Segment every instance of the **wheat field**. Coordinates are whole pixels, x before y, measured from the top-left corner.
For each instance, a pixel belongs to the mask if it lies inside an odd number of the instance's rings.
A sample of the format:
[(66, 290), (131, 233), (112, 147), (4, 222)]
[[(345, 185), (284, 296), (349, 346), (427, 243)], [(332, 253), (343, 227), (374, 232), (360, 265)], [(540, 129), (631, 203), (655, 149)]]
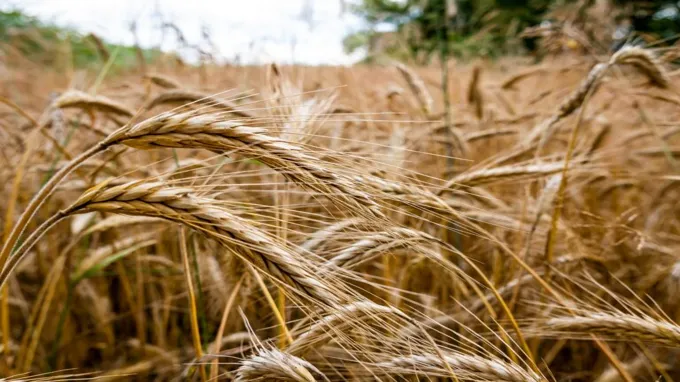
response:
[(10, 55), (1, 68), (0, 156), (2, 251), (0, 255), (0, 329), (3, 381), (93, 380), (230, 381), (680, 381), (680, 226), (680, 98), (675, 71), (660, 52), (627, 46), (609, 57), (562, 57), (531, 65), (518, 58), (494, 62), (450, 63), (445, 108), (440, 67), (418, 68), (401, 64), (344, 67), (184, 65), (169, 58), (118, 73), (76, 70), (60, 62), (48, 68)]

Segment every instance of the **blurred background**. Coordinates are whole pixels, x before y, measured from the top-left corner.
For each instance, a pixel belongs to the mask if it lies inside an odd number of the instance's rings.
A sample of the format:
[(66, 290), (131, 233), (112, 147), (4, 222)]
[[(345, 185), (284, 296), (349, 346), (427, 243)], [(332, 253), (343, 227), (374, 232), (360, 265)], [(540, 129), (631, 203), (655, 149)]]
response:
[(530, 55), (540, 58), (547, 54), (577, 53), (584, 54), (605, 54), (627, 42), (667, 47), (677, 41), (680, 28), (678, 1), (587, 0), (477, 0), (289, 0), (214, 1), (148, 0), (90, 1), (8, 0), (1, 4), (0, 38), (36, 58), (50, 60), (56, 57), (57, 41), (67, 41), (75, 54), (76, 65), (87, 65), (98, 60), (94, 37), (100, 39), (111, 52), (117, 51), (116, 65), (131, 65), (135, 62), (134, 45), (142, 48), (145, 60), (154, 60), (162, 52), (176, 52), (182, 60), (194, 63), (206, 60), (237, 64), (260, 64), (274, 61), (279, 63), (341, 65), (392, 58), (426, 65), (438, 52), (465, 60), (480, 56), (494, 58), (511, 55)]

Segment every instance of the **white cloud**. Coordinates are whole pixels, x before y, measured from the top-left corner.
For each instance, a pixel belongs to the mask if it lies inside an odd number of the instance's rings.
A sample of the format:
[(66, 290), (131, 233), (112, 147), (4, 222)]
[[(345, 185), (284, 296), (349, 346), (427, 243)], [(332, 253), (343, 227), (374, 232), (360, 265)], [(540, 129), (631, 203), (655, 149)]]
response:
[[(238, 55), (243, 62), (262, 62), (271, 61), (316, 64), (345, 64), (355, 61), (358, 57), (345, 55), (342, 49), (342, 38), (362, 24), (352, 15), (341, 15), (340, 0), (311, 0), (311, 25), (300, 18), (306, 0), (106, 0), (25, 0), (12, 3), (29, 13), (61, 25), (68, 25), (84, 32), (93, 32), (111, 42), (130, 44), (134, 41), (128, 26), (131, 21), (137, 20), (139, 40), (143, 46), (156, 46), (162, 41), (157, 18), (152, 17), (158, 8), (164, 19), (177, 25), (192, 44), (201, 42), (201, 27), (207, 26), (222, 57), (232, 59)], [(163, 45), (163, 49), (175, 49), (175, 36), (168, 30)]]

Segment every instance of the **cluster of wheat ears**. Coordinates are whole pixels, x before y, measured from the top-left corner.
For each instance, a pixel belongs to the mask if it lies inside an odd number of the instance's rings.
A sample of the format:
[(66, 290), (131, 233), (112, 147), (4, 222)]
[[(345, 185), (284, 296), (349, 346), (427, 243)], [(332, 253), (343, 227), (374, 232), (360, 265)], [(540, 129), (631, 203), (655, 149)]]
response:
[(501, 63), (452, 66), (449, 86), (451, 105), (443, 106), (436, 69), (417, 70), (404, 65), (347, 68), (176, 66), (166, 63), (116, 75), (33, 68), (18, 58), (6, 66), (0, 120), (2, 246), (0, 252), (0, 375), (8, 381), (84, 380), (311, 381), (408, 380), (498, 381), (680, 381), (680, 293), (679, 145), (680, 100), (669, 65), (650, 50), (627, 46), (611, 56), (564, 65), (557, 61), (523, 69)]

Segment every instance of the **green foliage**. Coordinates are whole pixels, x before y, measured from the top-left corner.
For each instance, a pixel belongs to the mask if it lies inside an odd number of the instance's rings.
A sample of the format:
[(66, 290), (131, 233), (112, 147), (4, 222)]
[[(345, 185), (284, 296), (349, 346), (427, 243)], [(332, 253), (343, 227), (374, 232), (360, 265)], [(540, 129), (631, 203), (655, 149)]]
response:
[(637, 31), (654, 35), (654, 37), (671, 42), (677, 41), (680, 30), (680, 8), (677, 1), (662, 0), (658, 1), (648, 0), (650, 1), (614, 0), (615, 4), (625, 10), (624, 16), (631, 20), (633, 28)]
[(376, 34), (369, 31), (364, 30), (347, 36), (343, 40), (343, 45), (345, 53), (350, 54), (363, 47), (369, 45), (371, 38)]
[(398, 35), (403, 36), (410, 54), (414, 59), (423, 58), (428, 59), (441, 49), (441, 41), (448, 41), (448, 50), (457, 56), (492, 55), (507, 53), (507, 40), (513, 37), (524, 28), (539, 23), (541, 19), (541, 14), (547, 10), (551, 2), (547, 0), (522, 1), (518, 0), (458, 0), (454, 2), (447, 0), (408, 0), (404, 1), (384, 0), (365, 0), (355, 4), (349, 9), (367, 22), (369, 28), (348, 37), (345, 41), (348, 50), (354, 50), (361, 46), (368, 46), (370, 42), (366, 37), (376, 35), (372, 30), (381, 25), (391, 25)]
[(404, 3), (390, 0), (365, 0), (358, 4), (351, 4), (349, 8), (351, 12), (364, 17), (367, 22), (375, 24), (378, 23), (387, 23), (399, 25), (409, 22), (409, 11), (414, 1), (410, 0)]
[[(561, 7), (570, 6), (578, 11), (576, 20), (583, 20), (587, 10), (596, 4), (595, 0), (404, 0), (357, 0), (350, 8), (351, 12), (366, 21), (367, 28), (344, 39), (349, 51), (364, 46), (371, 48), (371, 41), (379, 38), (381, 33), (374, 30), (389, 26), (402, 39), (410, 58), (420, 62), (429, 60), (432, 55), (441, 51), (442, 40), (447, 46), (445, 51), (459, 57), (468, 57), (480, 55), (494, 56), (520, 53), (535, 49), (534, 41), (517, 37), (527, 27), (535, 26), (548, 19), (552, 11)], [(657, 1), (609, 0), (616, 11), (609, 15), (612, 21), (619, 23), (624, 19), (630, 20), (634, 31), (647, 34), (654, 39), (663, 39), (674, 42), (680, 32), (680, 8), (677, 1), (665, 0)], [(391, 55), (400, 49), (387, 47), (383, 52)], [(588, 20), (592, 24), (599, 20)]]
[[(72, 29), (45, 23), (34, 17), (27, 15), (18, 9), (11, 11), (0, 11), (0, 40), (4, 43), (0, 45), (0, 49), (5, 50), (10, 46), (31, 60), (46, 65), (54, 64), (62, 56), (71, 53), (74, 67), (83, 68), (102, 65), (102, 57), (98, 54), (96, 46), (91, 39)], [(117, 51), (112, 67), (114, 70), (134, 66), (137, 62), (135, 47), (105, 43), (105, 46), (109, 52)], [(161, 52), (154, 49), (143, 49), (143, 54), (146, 60), (153, 60), (159, 57)]]

